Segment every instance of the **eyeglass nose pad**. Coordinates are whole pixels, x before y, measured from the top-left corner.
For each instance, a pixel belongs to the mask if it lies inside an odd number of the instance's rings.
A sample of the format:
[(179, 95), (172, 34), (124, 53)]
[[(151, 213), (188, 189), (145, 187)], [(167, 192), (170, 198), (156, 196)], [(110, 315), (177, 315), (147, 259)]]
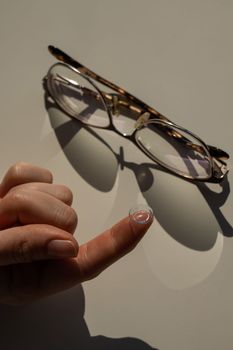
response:
[(138, 129), (140, 129), (145, 123), (146, 122), (148, 121), (150, 117), (150, 113), (148, 112), (144, 112), (144, 113), (140, 115), (140, 116), (137, 120), (135, 124), (135, 128)]

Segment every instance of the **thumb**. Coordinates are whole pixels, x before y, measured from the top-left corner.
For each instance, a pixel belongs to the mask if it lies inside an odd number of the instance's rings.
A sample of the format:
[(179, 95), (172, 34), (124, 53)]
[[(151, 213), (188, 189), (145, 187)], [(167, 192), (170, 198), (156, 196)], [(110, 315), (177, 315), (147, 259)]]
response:
[(0, 232), (0, 266), (22, 263), (26, 263), (41, 260), (65, 258), (77, 256), (78, 250), (78, 243), (71, 234), (56, 227), (48, 225), (28, 225), (10, 228)]

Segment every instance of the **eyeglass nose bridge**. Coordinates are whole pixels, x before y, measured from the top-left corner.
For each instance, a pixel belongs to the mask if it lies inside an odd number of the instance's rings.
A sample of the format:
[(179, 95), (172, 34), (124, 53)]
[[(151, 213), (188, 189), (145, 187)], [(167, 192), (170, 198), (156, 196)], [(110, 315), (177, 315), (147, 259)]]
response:
[(119, 98), (117, 94), (112, 94), (104, 93), (105, 102), (107, 106), (107, 107), (111, 112), (111, 114), (115, 116), (119, 116), (120, 113), (119, 108)]

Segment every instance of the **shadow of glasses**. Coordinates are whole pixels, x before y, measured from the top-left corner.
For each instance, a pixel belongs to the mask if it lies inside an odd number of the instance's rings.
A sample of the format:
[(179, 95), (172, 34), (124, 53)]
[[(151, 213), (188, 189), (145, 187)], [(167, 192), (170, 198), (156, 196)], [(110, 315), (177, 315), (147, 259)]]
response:
[[(88, 183), (96, 189), (105, 192), (111, 191), (115, 183), (119, 169), (127, 168), (132, 171), (137, 181), (140, 190), (147, 203), (153, 210), (158, 221), (168, 234), (180, 243), (192, 249), (202, 251), (211, 249), (214, 245), (220, 230), (224, 236), (233, 237), (233, 228), (221, 212), (220, 207), (226, 201), (230, 191), (229, 183), (227, 178), (220, 184), (213, 185), (221, 188), (221, 192), (216, 192), (210, 189), (207, 184), (200, 182), (191, 183), (187, 180), (175, 177), (155, 163), (146, 162), (138, 164), (134, 162), (125, 161), (123, 147), (119, 145), (119, 152), (114, 151), (113, 147), (101, 136), (92, 128), (85, 126), (81, 123), (69, 117), (54, 104), (45, 93), (45, 107), (48, 113), (50, 122), (62, 149), (70, 163), (77, 173)], [(180, 190), (175, 194), (175, 190), (168, 179), (166, 188), (162, 191), (156, 187), (156, 174), (162, 173), (167, 177), (176, 178), (177, 182), (175, 186), (179, 186), (188, 189), (187, 193), (183, 192), (182, 197)], [(190, 201), (195, 191), (202, 194), (209, 208), (214, 216), (210, 217), (210, 215), (202, 212), (195, 203)], [(177, 211), (177, 206), (172, 199), (175, 196), (180, 202), (181, 211)], [(173, 211), (176, 215), (170, 216)], [(203, 227), (205, 231), (203, 235)], [(212, 224), (208, 221), (211, 220)]]

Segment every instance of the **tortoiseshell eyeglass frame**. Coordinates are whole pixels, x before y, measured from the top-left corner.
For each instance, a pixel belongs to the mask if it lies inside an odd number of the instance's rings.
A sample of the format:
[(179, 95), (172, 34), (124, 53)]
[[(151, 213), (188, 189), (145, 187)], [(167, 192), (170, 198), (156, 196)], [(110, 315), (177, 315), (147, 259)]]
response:
[[(174, 171), (158, 160), (153, 158), (144, 150), (140, 148), (144, 153), (163, 167), (170, 172), (174, 174), (189, 180), (209, 182), (216, 183), (220, 183), (228, 172), (228, 169), (225, 160), (229, 159), (229, 155), (224, 151), (216, 147), (205, 144), (200, 138), (189, 131), (175, 124), (156, 110), (145, 103), (122, 88), (98, 75), (54, 46), (51, 45), (47, 47), (52, 55), (69, 68), (73, 68), (80, 73), (95, 86), (103, 99), (109, 116), (110, 122), (109, 128), (115, 131), (119, 134), (130, 139), (137, 144), (133, 135), (125, 135), (115, 128), (112, 119), (112, 115), (117, 115), (117, 110), (119, 106), (129, 110), (129, 111), (136, 112), (139, 117), (136, 121), (135, 130), (139, 129), (148, 124), (153, 122), (157, 123), (161, 122), (161, 126), (166, 125), (168, 131), (166, 131), (172, 139), (173, 137), (181, 139), (193, 149), (198, 148), (198, 145), (192, 144), (183, 135), (179, 134), (179, 130), (184, 131), (199, 141), (203, 146), (206, 149), (211, 167), (211, 175), (205, 178), (197, 178)], [(117, 92), (117, 94), (103, 92), (95, 85), (92, 79), (97, 82), (107, 87), (113, 91)], [(48, 74), (44, 80), (47, 84), (47, 91), (60, 108), (61, 106), (58, 102), (55, 96), (52, 95), (48, 85)], [(174, 127), (176, 131), (169, 132), (169, 126)]]

